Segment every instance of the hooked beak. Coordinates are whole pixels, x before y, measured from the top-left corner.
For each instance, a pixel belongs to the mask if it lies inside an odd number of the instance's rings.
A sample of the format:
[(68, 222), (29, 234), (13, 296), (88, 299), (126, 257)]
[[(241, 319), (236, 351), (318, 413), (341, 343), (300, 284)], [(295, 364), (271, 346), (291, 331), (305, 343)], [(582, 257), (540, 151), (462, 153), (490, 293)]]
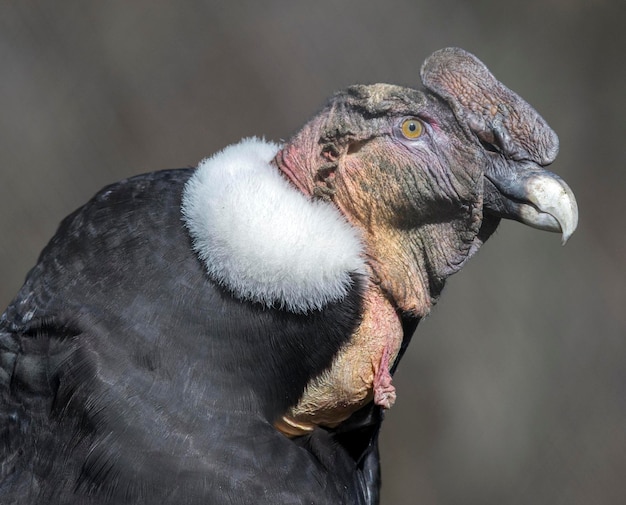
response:
[(555, 174), (532, 162), (509, 162), (495, 170), (488, 170), (485, 174), (484, 207), (486, 212), (502, 218), (513, 219), (538, 229), (554, 232), (561, 232), (563, 246), (575, 230), (578, 222), (578, 210), (575, 196), (565, 181)]

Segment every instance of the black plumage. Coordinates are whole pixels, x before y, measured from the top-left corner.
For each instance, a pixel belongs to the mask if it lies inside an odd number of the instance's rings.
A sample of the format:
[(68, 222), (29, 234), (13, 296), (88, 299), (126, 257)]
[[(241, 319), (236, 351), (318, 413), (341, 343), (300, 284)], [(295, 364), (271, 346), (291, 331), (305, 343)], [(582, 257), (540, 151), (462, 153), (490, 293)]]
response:
[[(219, 503), (220, 498), (245, 487), (257, 503), (295, 503), (294, 495), (304, 503), (322, 499), (340, 504), (345, 479), (328, 478), (343, 473), (350, 477), (357, 465), (340, 443), (331, 453), (325, 445), (316, 458), (317, 435), (295, 444), (271, 427), (275, 417), (298, 399), (308, 379), (325, 368), (359, 322), (361, 281), (355, 278), (352, 291), (345, 301), (313, 314), (295, 314), (240, 301), (207, 279), (200, 261), (192, 251), (183, 221), (165, 209), (179, 208), (182, 188), (191, 170), (174, 170), (139, 176), (104, 189), (85, 206), (65, 219), (0, 322), (2, 362), (3, 472), (0, 490), (14, 489), (3, 498), (28, 503), (63, 503), (75, 491), (138, 503), (150, 503), (157, 497), (163, 503)], [(280, 489), (273, 489), (271, 483), (277, 472), (281, 474)], [(366, 442), (350, 450), (366, 452)], [(355, 493), (359, 482), (349, 482)]]

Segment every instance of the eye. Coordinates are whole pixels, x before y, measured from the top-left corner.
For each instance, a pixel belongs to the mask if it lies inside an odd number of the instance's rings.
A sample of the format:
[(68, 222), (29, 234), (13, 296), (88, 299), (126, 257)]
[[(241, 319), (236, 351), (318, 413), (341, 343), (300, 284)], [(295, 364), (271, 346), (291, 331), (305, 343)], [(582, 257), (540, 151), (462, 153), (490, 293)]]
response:
[(404, 120), (401, 125), (401, 131), (405, 138), (412, 140), (419, 138), (422, 134), (424, 130), (424, 126), (420, 120), (414, 118), (410, 118)]

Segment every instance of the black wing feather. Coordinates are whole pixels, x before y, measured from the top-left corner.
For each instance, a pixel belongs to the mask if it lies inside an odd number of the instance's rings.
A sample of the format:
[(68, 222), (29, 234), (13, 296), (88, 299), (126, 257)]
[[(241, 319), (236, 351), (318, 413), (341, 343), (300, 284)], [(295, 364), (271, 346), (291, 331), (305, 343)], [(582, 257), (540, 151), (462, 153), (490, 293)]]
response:
[(356, 421), (342, 433), (318, 429), (310, 436), (290, 440), (274, 429), (271, 423), (298, 399), (309, 379), (324, 370), (360, 321), (362, 284), (356, 276), (348, 298), (311, 314), (299, 315), (238, 300), (209, 280), (194, 252), (179, 213), (182, 188), (193, 171), (184, 169), (152, 173), (126, 180), (104, 189), (86, 205), (65, 219), (30, 273), (23, 288), (0, 320), (0, 458), (0, 495), (2, 503), (261, 503), (376, 503), (379, 475), (376, 442), (380, 418), (366, 412), (367, 422)]

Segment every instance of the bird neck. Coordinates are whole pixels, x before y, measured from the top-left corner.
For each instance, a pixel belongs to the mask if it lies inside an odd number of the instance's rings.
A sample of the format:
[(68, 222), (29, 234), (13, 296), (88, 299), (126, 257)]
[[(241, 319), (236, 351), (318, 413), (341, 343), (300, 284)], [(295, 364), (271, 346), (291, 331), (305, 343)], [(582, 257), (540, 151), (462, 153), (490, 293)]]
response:
[(376, 234), (366, 233), (366, 247), (368, 258), (368, 263), (372, 271), (372, 280), (393, 302), (398, 310), (402, 313), (421, 318), (427, 316), (435, 302), (443, 285), (433, 281), (429, 276), (428, 259), (420, 244), (419, 237), (407, 233), (394, 230), (378, 230)]
[(330, 167), (335, 163), (332, 152), (325, 151), (318, 141), (310, 139), (319, 139), (320, 126), (313, 120), (291, 140), (280, 149), (272, 161), (273, 165), (300, 191), (312, 199), (318, 198), (330, 201), (339, 209), (349, 223), (361, 232), (371, 283), (378, 285), (399, 312), (418, 317), (422, 317), (428, 314), (443, 284), (430, 279), (428, 273), (428, 259), (421, 242), (418, 230), (370, 229), (354, 216), (349, 206), (342, 203), (341, 194), (336, 195), (325, 177), (334, 177), (334, 173), (323, 168)]

